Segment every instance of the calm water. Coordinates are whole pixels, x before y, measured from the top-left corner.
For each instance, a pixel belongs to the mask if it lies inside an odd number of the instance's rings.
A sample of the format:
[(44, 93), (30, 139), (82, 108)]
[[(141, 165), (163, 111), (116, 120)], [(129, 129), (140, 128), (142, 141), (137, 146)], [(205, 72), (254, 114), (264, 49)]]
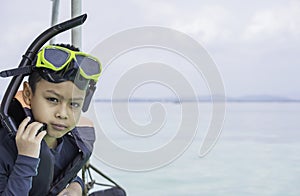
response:
[[(176, 160), (160, 168), (145, 172), (133, 172), (116, 169), (104, 164), (97, 158), (92, 158), (91, 163), (95, 165), (102, 171), (107, 174), (124, 187), (130, 196), (141, 195), (145, 196), (150, 195), (236, 195), (300, 195), (300, 141), (300, 119), (300, 103), (228, 103), (225, 123), (220, 138), (210, 153), (201, 159), (198, 155), (203, 136), (210, 120), (210, 104), (200, 103), (198, 106), (200, 110), (201, 118), (195, 139), (187, 150)], [(110, 105), (106, 103), (99, 103), (95, 105), (98, 114), (102, 113), (100, 122), (105, 130), (110, 130), (111, 133), (107, 133), (115, 143), (132, 150), (136, 150), (140, 148), (144, 150), (155, 148), (155, 145), (162, 145), (168, 135), (172, 138), (173, 131), (178, 123), (178, 116), (176, 112), (181, 107), (177, 104), (167, 104), (166, 109), (171, 111), (166, 116), (165, 129), (155, 135), (161, 134), (158, 138), (151, 140), (151, 137), (139, 139), (135, 136), (128, 137), (122, 134), (110, 112)], [(132, 118), (141, 123), (149, 121), (149, 114), (142, 103), (132, 103), (131, 112)], [(93, 176), (100, 181), (99, 176)], [(99, 137), (97, 142), (102, 142)], [(147, 143), (147, 139), (152, 142)], [(96, 153), (101, 149), (96, 149)]]

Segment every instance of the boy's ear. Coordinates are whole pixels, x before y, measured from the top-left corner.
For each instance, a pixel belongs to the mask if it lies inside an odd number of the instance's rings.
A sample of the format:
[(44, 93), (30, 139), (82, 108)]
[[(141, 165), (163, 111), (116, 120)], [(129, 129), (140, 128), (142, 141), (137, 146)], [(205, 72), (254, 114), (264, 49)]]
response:
[(28, 105), (30, 106), (31, 104), (32, 94), (32, 90), (28, 82), (24, 82), (23, 85), (23, 89), (22, 93), (24, 102)]

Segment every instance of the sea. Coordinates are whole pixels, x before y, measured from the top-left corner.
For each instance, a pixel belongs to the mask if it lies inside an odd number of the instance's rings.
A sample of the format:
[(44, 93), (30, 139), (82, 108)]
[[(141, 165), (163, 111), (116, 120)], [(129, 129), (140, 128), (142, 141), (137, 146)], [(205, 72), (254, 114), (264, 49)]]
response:
[[(142, 128), (150, 123), (154, 123), (156, 111), (153, 103), (144, 102), (120, 103), (98, 102), (93, 104), (94, 112), (93, 116), (99, 124), (101, 130), (97, 130), (97, 138), (94, 152), (90, 163), (125, 189), (128, 196), (196, 196), (200, 195), (213, 196), (235, 195), (282, 196), (295, 196), (300, 195), (300, 102), (227, 102), (223, 125), (218, 138), (210, 150), (204, 155), (200, 155), (200, 149), (205, 139), (205, 135), (209, 132), (213, 114), (213, 103), (208, 102), (180, 103), (157, 103), (162, 110), (158, 109), (164, 118), (160, 129), (145, 133)], [(184, 115), (194, 115), (182, 111), (186, 104), (198, 108), (198, 120), (196, 130), (190, 132), (195, 122), (191, 121), (183, 126), (180, 125)], [(103, 133), (115, 145), (134, 154), (138, 154), (135, 159), (119, 152), (114, 152), (100, 144), (106, 142), (100, 137)], [(141, 127), (141, 135), (137, 131), (131, 132), (126, 128), (122, 121), (131, 121)], [(92, 170), (92, 179), (99, 183), (110, 183)], [(169, 143), (175, 139), (188, 144), (185, 148), (176, 146), (182, 144), (179, 142), (173, 144)], [(182, 138), (177, 137), (178, 133), (186, 130), (189, 134), (193, 133), (192, 138), (183, 134)], [(91, 192), (106, 188), (95, 184)], [(163, 147), (173, 145), (167, 151), (163, 153)], [(104, 158), (100, 155), (111, 153), (110, 158)], [(153, 152), (152, 159), (148, 159), (149, 152)], [(194, 119), (194, 116), (188, 116), (188, 119)], [(166, 158), (168, 154), (173, 154), (170, 158)], [(156, 160), (160, 164), (155, 164)]]

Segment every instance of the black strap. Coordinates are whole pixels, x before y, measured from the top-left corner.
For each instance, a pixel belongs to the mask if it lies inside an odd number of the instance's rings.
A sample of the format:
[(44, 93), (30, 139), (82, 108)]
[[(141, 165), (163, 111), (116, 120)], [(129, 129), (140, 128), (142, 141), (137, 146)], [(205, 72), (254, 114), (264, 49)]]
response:
[(29, 195), (32, 196), (36, 196), (47, 195), (50, 188), (50, 186), (53, 180), (54, 168), (54, 160), (48, 147), (47, 148), (47, 144), (43, 141), (41, 144), (40, 159), (40, 161), (38, 169), (38, 175), (34, 177), (33, 176), (32, 188)]

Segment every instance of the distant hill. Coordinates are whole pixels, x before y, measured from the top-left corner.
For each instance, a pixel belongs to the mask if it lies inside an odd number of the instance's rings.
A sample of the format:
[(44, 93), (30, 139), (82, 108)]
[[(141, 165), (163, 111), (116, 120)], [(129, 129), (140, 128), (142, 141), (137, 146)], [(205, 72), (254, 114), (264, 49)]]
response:
[[(176, 98), (171, 97), (153, 98), (141, 97), (135, 98), (131, 98), (130, 100), (123, 98), (118, 99), (114, 99), (114, 102), (128, 102), (126, 101), (133, 102), (169, 102), (173, 103), (186, 102), (208, 102), (212, 101), (211, 96), (199, 96), (197, 99), (193, 98), (184, 98), (180, 100)], [(300, 102), (300, 99), (289, 98), (285, 97), (276, 96), (264, 95), (248, 95), (250, 96), (232, 97), (226, 97), (226, 102)], [(111, 99), (105, 98), (96, 98), (95, 101), (98, 102), (111, 102)]]
[(295, 99), (284, 97), (279, 96), (261, 95), (250, 95), (248, 96), (244, 96), (232, 98), (234, 97), (229, 98), (228, 96), (227, 101), (236, 102), (300, 102), (300, 99)]

